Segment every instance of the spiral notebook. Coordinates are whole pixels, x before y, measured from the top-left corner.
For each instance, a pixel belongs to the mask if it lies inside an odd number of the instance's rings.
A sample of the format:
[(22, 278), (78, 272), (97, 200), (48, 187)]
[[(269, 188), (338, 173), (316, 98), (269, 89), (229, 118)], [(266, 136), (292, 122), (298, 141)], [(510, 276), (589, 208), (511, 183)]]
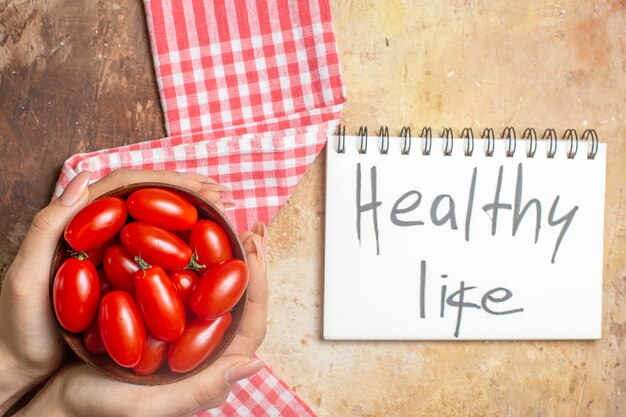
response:
[(327, 154), (324, 311), (323, 330), (325, 339), (427, 339), (431, 340), (562, 339), (597, 339), (601, 337), (604, 208), (606, 149), (592, 129), (579, 136), (575, 130), (567, 130), (559, 140), (556, 131), (549, 129), (539, 138), (533, 129), (527, 129), (519, 139), (510, 127), (498, 138), (487, 128), (480, 139), (468, 128), (455, 138), (451, 129), (444, 129), (440, 138), (433, 138), (430, 129), (424, 128), (420, 137), (411, 136), (410, 128), (403, 128), (398, 137), (389, 137), (389, 129), (381, 128), (379, 134), (368, 136), (366, 127), (354, 136), (345, 136), (345, 129), (328, 141)]

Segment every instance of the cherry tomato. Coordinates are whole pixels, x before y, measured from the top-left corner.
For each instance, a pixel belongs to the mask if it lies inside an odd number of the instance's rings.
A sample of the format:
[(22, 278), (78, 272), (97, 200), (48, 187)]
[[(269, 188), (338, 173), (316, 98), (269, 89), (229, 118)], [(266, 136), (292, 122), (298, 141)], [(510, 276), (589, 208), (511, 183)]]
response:
[(107, 352), (102, 340), (100, 332), (99, 324), (97, 319), (92, 321), (92, 322), (83, 333), (82, 341), (85, 348), (91, 353), (99, 355), (106, 354)]
[(127, 214), (126, 204), (122, 199), (115, 197), (105, 197), (94, 201), (77, 213), (69, 223), (64, 232), (64, 237), (73, 250), (80, 252), (86, 251), (104, 243), (116, 235), (126, 222)]
[(97, 272), (93, 264), (89, 260), (71, 257), (64, 261), (55, 276), (53, 286), (53, 304), (57, 319), (63, 328), (70, 332), (81, 332), (87, 328), (94, 318), (97, 310), (100, 293), (100, 285)]
[(128, 293), (121, 291), (112, 291), (104, 296), (100, 303), (99, 316), (99, 324), (102, 340), (108, 353), (115, 362), (124, 367), (134, 367), (139, 363), (146, 341), (146, 331), (138, 308), (134, 300)]
[(207, 320), (221, 315), (230, 310), (237, 303), (244, 293), (248, 283), (249, 275), (247, 266), (242, 260), (231, 260), (215, 266), (205, 273), (196, 284), (188, 300), (188, 304), (190, 308), (197, 317)]
[(171, 370), (177, 373), (184, 373), (193, 370), (203, 362), (214, 352), (221, 342), (226, 331), (232, 322), (232, 315), (228, 312), (212, 320), (207, 321), (200, 319), (196, 319), (190, 322), (179, 340), (170, 345), (168, 356), (168, 363)]
[(198, 216), (197, 209), (190, 203), (179, 195), (167, 190), (155, 188), (145, 188), (134, 192), (129, 196), (126, 202), (130, 215), (138, 221), (145, 222), (169, 231), (177, 231), (188, 230), (196, 223)]
[(165, 342), (173, 342), (181, 336), (185, 328), (186, 319), (185, 308), (178, 292), (164, 270), (158, 266), (153, 266), (147, 269), (141, 269), (135, 273), (135, 288), (136, 300), (147, 328), (154, 337)]
[(108, 248), (104, 255), (103, 264), (104, 270), (109, 280), (114, 288), (125, 291), (132, 295), (134, 292), (134, 275), (139, 269), (139, 267), (132, 256), (120, 245), (113, 245)]
[(194, 272), (190, 270), (186, 269), (187, 270), (177, 271), (173, 272), (169, 275), (170, 279), (178, 291), (180, 295), (182, 301), (186, 304), (189, 297), (192, 291), (194, 286), (199, 279), (198, 275)]
[(167, 270), (173, 271), (182, 269), (190, 263), (192, 253), (190, 248), (179, 238), (172, 233), (148, 224), (140, 222), (126, 224), (120, 233), (121, 240), (124, 247), (132, 256), (138, 256), (148, 263), (158, 265)]
[(159, 370), (167, 358), (168, 344), (152, 337), (149, 335), (144, 348), (140, 362), (132, 369), (137, 375), (141, 375), (143, 376), (152, 374)]
[(100, 284), (100, 297), (102, 297), (106, 294), (114, 290), (113, 286), (112, 286), (107, 277), (103, 269), (101, 268), (97, 270), (98, 275)]
[(190, 238), (190, 245), (192, 249), (197, 256), (199, 263), (204, 265), (208, 268), (223, 261), (228, 260), (233, 258), (232, 251), (227, 235), (221, 227), (213, 221), (207, 220), (201, 220), (193, 226)]

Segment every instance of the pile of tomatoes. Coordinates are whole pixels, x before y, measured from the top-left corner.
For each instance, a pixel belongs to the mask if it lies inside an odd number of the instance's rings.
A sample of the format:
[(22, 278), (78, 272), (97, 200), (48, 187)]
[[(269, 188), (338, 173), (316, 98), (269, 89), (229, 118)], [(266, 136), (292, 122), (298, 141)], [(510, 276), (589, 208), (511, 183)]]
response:
[(180, 195), (166, 189), (144, 188), (131, 193), (126, 200), (115, 197), (105, 197), (94, 201), (77, 213), (64, 230), (64, 239), (73, 250), (56, 272), (52, 292), (54, 310), (59, 324), (70, 333), (82, 333), (83, 347), (93, 354), (108, 355), (120, 366), (132, 369), (137, 375), (148, 375), (157, 371), (167, 362), (171, 371), (178, 373), (190, 372), (204, 362), (219, 345), (232, 320), (230, 311), (244, 294), (250, 276), (245, 262), (234, 258), (226, 232), (212, 220), (199, 220), (197, 208)]

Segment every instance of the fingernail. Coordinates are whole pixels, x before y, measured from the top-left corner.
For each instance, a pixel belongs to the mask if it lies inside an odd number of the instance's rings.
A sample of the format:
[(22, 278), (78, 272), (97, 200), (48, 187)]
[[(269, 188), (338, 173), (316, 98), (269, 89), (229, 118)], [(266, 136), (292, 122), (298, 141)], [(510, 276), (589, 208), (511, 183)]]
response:
[(264, 361), (257, 359), (250, 361), (246, 363), (236, 365), (230, 368), (226, 371), (224, 375), (227, 382), (230, 386), (236, 382), (249, 377), (255, 374), (261, 370), (265, 365)]
[(266, 269), (265, 258), (265, 252), (262, 246), (263, 245), (259, 243), (259, 236), (252, 236), (251, 238), (254, 248), (257, 257), (262, 266), (263, 271), (267, 270)]
[(221, 201), (221, 202), (225, 208), (231, 208), (236, 207), (236, 203), (235, 203), (231, 200), (227, 200), (229, 201)]
[(217, 184), (217, 182), (213, 179), (209, 177), (199, 173), (193, 172), (180, 172), (181, 175), (187, 177), (191, 178), (199, 182), (209, 184)]
[(224, 185), (215, 183), (206, 183), (202, 185), (202, 191), (216, 191), (221, 193), (226, 192), (231, 192), (232, 190), (228, 187)]
[(72, 179), (58, 199), (59, 202), (67, 206), (71, 206), (78, 202), (88, 185), (90, 177), (90, 173), (87, 171), (82, 171)]
[(253, 226), (252, 231), (260, 236), (261, 236), (264, 253), (266, 253), (267, 249), (267, 236), (268, 234), (266, 225), (262, 222), (259, 221)]

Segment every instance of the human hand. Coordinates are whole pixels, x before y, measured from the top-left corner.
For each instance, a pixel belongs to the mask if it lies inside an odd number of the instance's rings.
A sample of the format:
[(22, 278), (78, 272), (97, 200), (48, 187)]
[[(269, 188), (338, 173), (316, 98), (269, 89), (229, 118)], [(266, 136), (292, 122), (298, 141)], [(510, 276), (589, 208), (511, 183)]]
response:
[(0, 414), (31, 387), (44, 380), (61, 365), (65, 348), (56, 326), (49, 298), (49, 268), (57, 243), (70, 219), (91, 200), (122, 185), (138, 182), (161, 182), (178, 185), (202, 195), (221, 209), (232, 203), (221, 200), (222, 193), (228, 189), (209, 178), (195, 173), (184, 174), (173, 171), (154, 171), (118, 170), (88, 187), (89, 173), (83, 171), (73, 179), (60, 197), (36, 214), (16, 257), (6, 273), (0, 294), (0, 372)]
[(266, 330), (267, 304), (268, 291), (265, 271), (266, 229), (262, 223), (257, 223), (252, 231), (244, 232), (240, 237), (247, 255), (250, 274), (248, 304), (237, 333), (226, 352), (206, 369), (187, 379), (172, 384), (160, 386), (142, 386), (123, 383), (108, 378), (93, 368), (85, 364), (73, 363), (61, 369), (26, 407), (16, 415), (22, 416), (85, 416), (102, 417), (141, 416), (145, 415), (163, 417), (188, 415), (220, 405), (227, 397), (233, 384), (237, 381), (250, 376), (259, 371), (264, 365), (262, 361), (250, 359), (264, 338)]

